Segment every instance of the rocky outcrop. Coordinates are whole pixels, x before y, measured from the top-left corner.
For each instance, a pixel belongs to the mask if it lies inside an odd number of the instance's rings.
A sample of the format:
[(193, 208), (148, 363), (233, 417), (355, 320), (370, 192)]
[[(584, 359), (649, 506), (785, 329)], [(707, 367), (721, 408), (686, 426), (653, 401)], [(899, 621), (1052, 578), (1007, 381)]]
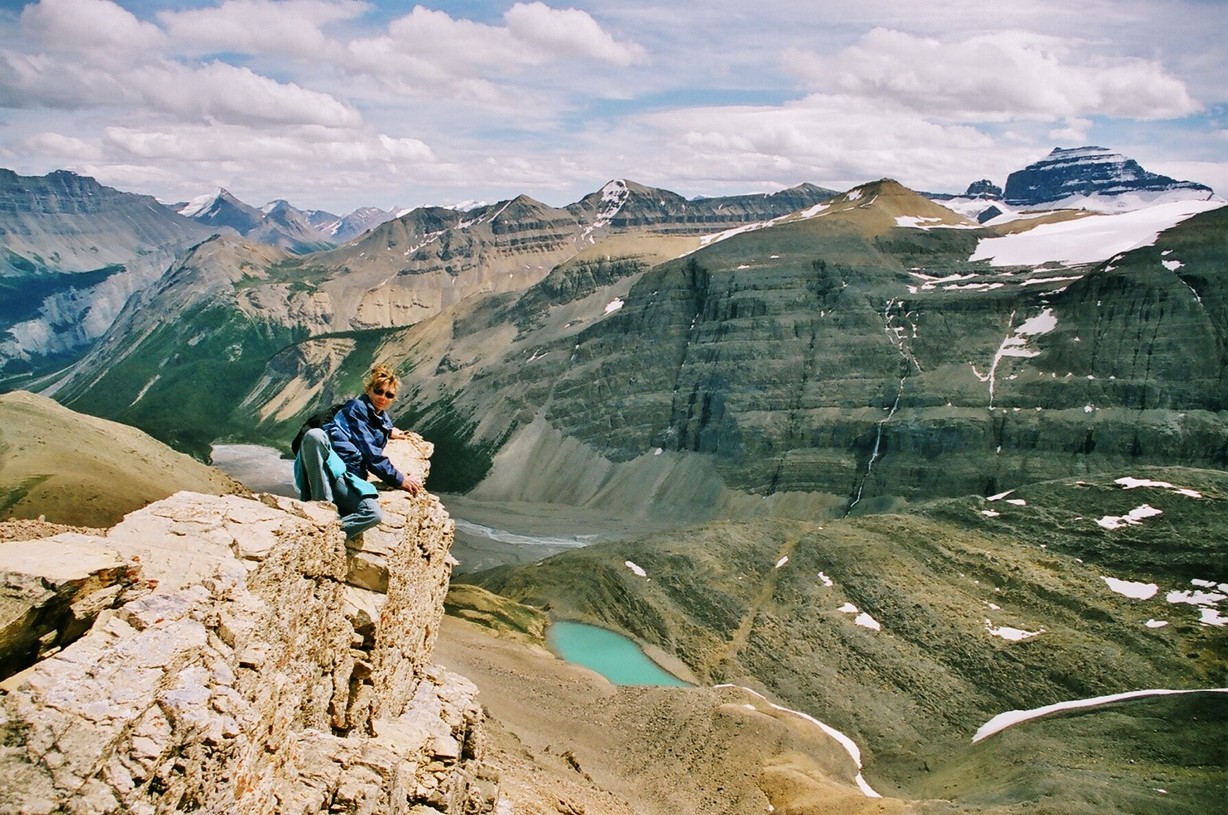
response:
[[(9, 585), (43, 583), (44, 592), (32, 591), (23, 616), (12, 599), (3, 606), (5, 656), (12, 665), (26, 657), (39, 660), (5, 680), (0, 706), (1, 811), (12, 812), (151, 813), (196, 810), (233, 813), (475, 813), (493, 810), (494, 782), (483, 778), (481, 714), (473, 684), (432, 664), (432, 653), (451, 569), (452, 520), (433, 496), (397, 491), (380, 495), (387, 522), (347, 545), (332, 506), (264, 495), (260, 499), (180, 493), (136, 512), (103, 534), (61, 533), (37, 541), (0, 544), (0, 566)], [(52, 568), (71, 547), (74, 566)]]
[(966, 197), (971, 198), (1000, 199), (1003, 194), (1003, 190), (988, 179), (983, 179), (970, 184), (965, 193)]

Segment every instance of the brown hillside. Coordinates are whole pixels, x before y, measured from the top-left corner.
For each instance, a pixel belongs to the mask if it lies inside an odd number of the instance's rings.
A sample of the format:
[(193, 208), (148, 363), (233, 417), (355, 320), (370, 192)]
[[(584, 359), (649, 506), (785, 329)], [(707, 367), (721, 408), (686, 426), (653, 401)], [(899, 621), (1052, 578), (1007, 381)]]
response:
[(0, 395), (0, 519), (32, 519), (44, 516), (48, 521), (77, 526), (110, 527), (131, 511), (184, 489), (215, 495), (246, 493), (242, 485), (215, 469), (175, 451), (135, 428), (74, 412), (45, 397), (20, 391)]

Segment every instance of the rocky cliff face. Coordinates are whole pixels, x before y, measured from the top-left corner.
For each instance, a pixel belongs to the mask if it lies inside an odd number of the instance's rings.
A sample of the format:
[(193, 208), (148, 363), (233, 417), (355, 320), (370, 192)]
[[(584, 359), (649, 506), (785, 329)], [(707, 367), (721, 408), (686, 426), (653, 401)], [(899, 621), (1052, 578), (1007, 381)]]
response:
[(15, 373), (39, 367), (44, 357), (64, 358), (80, 352), (108, 329), (130, 295), (153, 282), (169, 264), (177, 252), (210, 234), (206, 228), (178, 216), (149, 196), (124, 193), (98, 184), (95, 180), (61, 170), (42, 177), (25, 177), (0, 169), (0, 373)]
[[(976, 226), (891, 182), (853, 190), (812, 215), (731, 237), (684, 258), (593, 288), (586, 299), (556, 304), (534, 323), (521, 323), (515, 335), (493, 309), (453, 323), (446, 366), (438, 363), (440, 328), (410, 332), (403, 348), (434, 379), (414, 382), (463, 394), (449, 403), (494, 437), (510, 435), (482, 492), (486, 497), (570, 501), (630, 500), (634, 489), (612, 473), (623, 472), (650, 506), (655, 489), (677, 484), (681, 457), (696, 457), (724, 487), (763, 496), (809, 495), (804, 511), (884, 508), (897, 501), (974, 493), (988, 495), (1017, 484), (1137, 463), (1222, 467), (1227, 441), (1219, 417), (1228, 389), (1222, 376), (1226, 307), (1214, 292), (1224, 256), (1222, 208), (1192, 218), (1149, 245), (1096, 264), (1053, 261), (1022, 266), (968, 260), (997, 232)], [(696, 487), (695, 499), (716, 508), (729, 496)], [(557, 479), (530, 477), (538, 471), (568, 474)]]
[(835, 193), (808, 183), (772, 194), (737, 196), (690, 200), (670, 191), (648, 187), (629, 180), (617, 179), (609, 182), (600, 191), (590, 194), (568, 208), (579, 220), (595, 229), (618, 229), (653, 227), (665, 233), (698, 235), (709, 234), (730, 227), (783, 216), (833, 197)]
[(37, 540), (29, 526), (8, 529), (0, 558), (5, 583), (3, 661), (9, 675), (0, 701), (1, 763), (6, 782), (0, 792), (0, 809), (13, 812), (235, 812), (472, 813), (492, 811), (495, 788), (480, 780), (481, 716), (472, 684), (431, 664), (451, 566), (452, 522), (433, 496), (383, 495), (386, 523), (347, 546), (332, 507), (267, 496), (259, 500), (180, 493), (139, 511), (104, 533), (63, 532)]

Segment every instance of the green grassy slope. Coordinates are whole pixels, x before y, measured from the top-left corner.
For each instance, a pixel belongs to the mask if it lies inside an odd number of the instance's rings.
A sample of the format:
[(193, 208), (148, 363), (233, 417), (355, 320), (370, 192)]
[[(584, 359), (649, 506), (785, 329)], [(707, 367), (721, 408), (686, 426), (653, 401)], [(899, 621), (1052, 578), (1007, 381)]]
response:
[[(978, 727), (1000, 712), (1147, 688), (1202, 688), (1228, 685), (1228, 628), (1203, 624), (1204, 606), (1169, 601), (1170, 595), (1228, 582), (1228, 473), (1175, 468), (1121, 474), (1195, 491), (1199, 497), (1158, 486), (1126, 488), (1109, 478), (1049, 482), (1022, 489), (992, 502), (978, 497), (939, 502), (906, 514), (885, 514), (817, 524), (777, 521), (719, 523), (631, 542), (603, 545), (558, 555), (532, 567), (509, 567), (458, 577), (563, 617), (604, 624), (672, 652), (708, 681), (748, 684), (819, 718), (855, 738), (867, 759), (867, 777), (918, 796), (931, 773), (967, 748)], [(1113, 530), (1098, 523), (1103, 517), (1123, 517), (1145, 503), (1163, 512)], [(1114, 590), (1107, 579), (1155, 585), (1153, 596), (1139, 600)], [(1040, 781), (1033, 779), (1017, 795), (1032, 795)], [(1051, 771), (1039, 765), (1030, 771), (1040, 779)], [(626, 560), (645, 570), (639, 578)]]

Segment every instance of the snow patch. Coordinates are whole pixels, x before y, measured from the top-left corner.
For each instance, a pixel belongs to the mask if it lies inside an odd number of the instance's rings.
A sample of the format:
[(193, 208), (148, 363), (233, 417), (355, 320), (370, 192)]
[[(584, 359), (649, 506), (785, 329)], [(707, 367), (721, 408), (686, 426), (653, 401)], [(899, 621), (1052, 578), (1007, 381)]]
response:
[(1011, 641), (1021, 641), (1035, 637), (1044, 632), (1043, 627), (1040, 631), (1031, 632), (1016, 628), (1005, 626), (994, 627), (990, 619), (984, 619), (984, 629), (994, 636)]
[(1155, 596), (1159, 589), (1158, 585), (1153, 583), (1143, 583), (1123, 580), (1101, 575), (1101, 578), (1113, 592), (1135, 599), (1145, 600)]
[(218, 190), (217, 192), (200, 196), (194, 198), (178, 211), (178, 214), (184, 217), (192, 218), (208, 210), (216, 201), (222, 191)]
[(978, 729), (972, 740), (975, 743), (1020, 722), (1040, 717), (1054, 712), (1099, 706), (1122, 700), (1154, 696), (1193, 693), (1228, 693), (1228, 688), (1213, 688), (1215, 689), (1195, 690), (1155, 689), (1134, 691), (1086, 699), (1063, 702), (1029, 710), (1015, 710), (1002, 713), (995, 716)]
[(604, 314), (610, 314), (619, 310), (624, 306), (625, 302), (622, 298), (617, 297), (606, 305), (604, 310)]
[[(831, 727), (812, 716), (803, 712), (784, 707), (775, 703), (767, 702), (772, 709), (782, 712), (792, 714), (809, 722), (817, 727), (828, 736), (841, 745), (859, 770), (863, 767), (860, 750), (856, 743), (844, 733)], [(855, 780), (865, 796), (873, 798), (883, 797), (871, 788), (859, 772)], [(759, 693), (746, 687), (729, 684), (718, 684), (713, 688), (736, 688), (766, 702), (766, 697)]]
[(646, 577), (646, 571), (641, 567), (632, 561), (628, 560), (623, 563), (631, 572), (640, 577)]
[(992, 409), (996, 386), (997, 370), (1002, 360), (1007, 357), (1028, 358), (1038, 356), (1040, 352), (1029, 347), (1029, 339), (1053, 331), (1057, 325), (1057, 318), (1051, 308), (1045, 308), (1038, 314), (1025, 320), (1008, 336), (1001, 343), (994, 357), (988, 374), (982, 376), (973, 369), (978, 378), (989, 384), (989, 405)]
[(875, 631), (881, 630), (881, 624), (875, 620), (872, 616), (864, 612), (860, 612), (854, 620), (855, 624)]
[(1121, 486), (1125, 489), (1132, 489), (1145, 487), (1166, 489), (1188, 497), (1197, 498), (1202, 498), (1201, 492), (1186, 488), (1178, 487), (1169, 482), (1151, 480), (1147, 479), (1139, 479), (1131, 477), (1124, 477), (1115, 480), (1115, 483)]
[(943, 224), (942, 219), (934, 217), (928, 217), (905, 215), (896, 216), (895, 222), (898, 227), (925, 228)]
[(882, 627), (880, 623), (867, 613), (860, 611), (854, 604), (845, 602), (838, 610), (843, 613), (856, 615), (854, 622), (856, 625), (876, 631), (880, 631)]
[(1157, 516), (1162, 514), (1162, 510), (1157, 509), (1147, 504), (1143, 504), (1123, 516), (1105, 516), (1097, 520), (1097, 524), (1106, 529), (1113, 530), (1126, 526), (1140, 524), (1143, 519)]
[(590, 238), (592, 232), (598, 229), (606, 227), (625, 204), (630, 196), (630, 192), (625, 181), (620, 178), (609, 182), (601, 189), (602, 196), (600, 207), (592, 224), (585, 229), (581, 239)]
[[(1176, 590), (1168, 592), (1165, 599), (1169, 604), (1189, 604), (1199, 608), (1200, 621), (1203, 625), (1220, 626), (1228, 625), (1228, 619), (1221, 614), (1219, 608), (1219, 603), (1228, 598), (1228, 584), (1216, 584), (1209, 581), (1191, 581), (1197, 588), (1193, 590)], [(1211, 591), (1202, 589), (1216, 589)]]

